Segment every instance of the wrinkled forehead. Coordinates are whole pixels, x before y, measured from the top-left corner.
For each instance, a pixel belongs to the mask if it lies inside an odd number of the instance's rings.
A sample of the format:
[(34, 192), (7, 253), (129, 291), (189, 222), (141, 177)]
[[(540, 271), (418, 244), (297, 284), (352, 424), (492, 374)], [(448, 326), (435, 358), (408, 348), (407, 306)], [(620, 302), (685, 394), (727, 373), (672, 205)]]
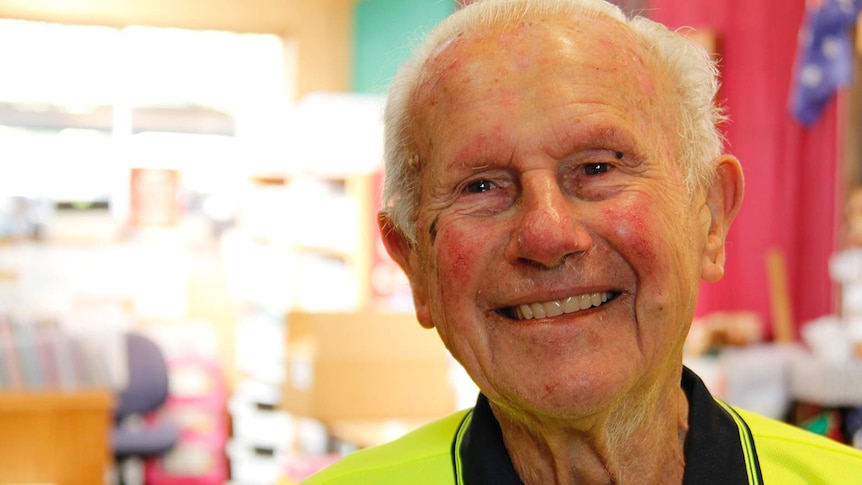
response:
[(542, 76), (561, 76), (561, 82), (591, 77), (590, 82), (612, 84), (633, 108), (645, 111), (661, 109), (657, 101), (658, 95), (667, 93), (667, 78), (656, 66), (643, 42), (625, 23), (597, 13), (594, 17), (531, 18), (504, 24), (493, 24), (462, 33), (445, 41), (434, 50), (423, 66), (412, 104), (414, 118), (418, 124), (428, 123), (430, 118), (438, 119), (454, 110), (470, 109), (469, 103), (476, 98), (477, 90), (489, 88), (489, 79), (517, 76), (528, 82), (529, 73), (535, 73), (538, 82)]

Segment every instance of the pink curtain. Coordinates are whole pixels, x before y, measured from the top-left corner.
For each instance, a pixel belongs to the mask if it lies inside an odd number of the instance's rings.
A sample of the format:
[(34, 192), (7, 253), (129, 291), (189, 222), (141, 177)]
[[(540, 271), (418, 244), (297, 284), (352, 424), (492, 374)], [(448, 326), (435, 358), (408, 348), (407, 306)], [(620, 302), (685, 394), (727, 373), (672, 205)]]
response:
[(833, 303), (834, 288), (828, 274), (828, 259), (834, 251), (841, 216), (836, 204), (839, 128), (837, 103), (834, 98), (818, 122), (809, 128), (804, 128), (790, 117), (788, 106), (799, 29), (804, 13), (804, 0), (651, 0), (644, 14), (673, 28), (688, 27), (711, 30), (717, 34), (722, 76), (721, 97), (732, 121), (726, 126), (727, 151), (737, 156), (743, 165), (747, 183), (744, 203), (729, 237), (725, 278), (718, 284), (703, 284), (698, 314), (728, 310), (752, 310), (760, 314), (771, 334), (772, 316), (766, 256), (771, 249), (778, 249), (784, 256), (792, 316), (797, 329), (807, 321), (835, 311)]

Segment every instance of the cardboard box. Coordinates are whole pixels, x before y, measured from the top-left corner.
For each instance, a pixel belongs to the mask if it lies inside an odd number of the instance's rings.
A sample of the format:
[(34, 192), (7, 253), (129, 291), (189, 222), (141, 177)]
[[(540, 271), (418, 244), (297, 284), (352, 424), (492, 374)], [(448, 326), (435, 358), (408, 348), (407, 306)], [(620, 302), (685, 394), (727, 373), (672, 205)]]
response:
[(420, 327), (413, 314), (357, 313), (289, 313), (287, 324), (287, 367), (283, 407), (293, 415), (312, 418), (325, 422), (356, 420), (418, 418), (443, 416), (455, 411), (456, 393), (449, 376), (450, 357), (436, 333)]

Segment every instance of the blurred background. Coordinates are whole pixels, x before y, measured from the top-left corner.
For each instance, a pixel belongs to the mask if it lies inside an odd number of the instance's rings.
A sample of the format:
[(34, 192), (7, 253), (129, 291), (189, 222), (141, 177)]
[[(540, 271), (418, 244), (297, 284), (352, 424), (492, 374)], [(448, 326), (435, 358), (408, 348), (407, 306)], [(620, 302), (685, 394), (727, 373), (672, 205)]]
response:
[[(0, 428), (11, 437), (0, 444), (0, 482), (100, 483), (203, 484), (289, 484), (356, 449), (389, 440), (422, 423), (471, 404), (477, 391), (432, 333), (415, 324), (407, 281), (383, 250), (375, 223), (382, 184), (382, 101), (392, 75), (427, 30), (465, 3), (452, 0), (172, 0), (0, 0)], [(700, 42), (720, 62), (720, 100), (731, 120), (724, 127), (728, 151), (742, 160), (747, 182), (746, 201), (729, 238), (726, 278), (717, 284), (704, 285), (686, 360), (722, 398), (852, 444), (862, 444), (862, 363), (862, 258), (859, 254), (862, 205), (853, 202), (862, 174), (857, 2), (850, 0), (790, 1), (618, 0), (623, 10), (658, 20)], [(150, 409), (120, 413), (141, 372), (156, 374), (131, 342), (130, 333), (156, 343), (167, 387)], [(133, 448), (119, 452), (120, 432), (135, 434)], [(69, 444), (91, 439), (90, 456)]]

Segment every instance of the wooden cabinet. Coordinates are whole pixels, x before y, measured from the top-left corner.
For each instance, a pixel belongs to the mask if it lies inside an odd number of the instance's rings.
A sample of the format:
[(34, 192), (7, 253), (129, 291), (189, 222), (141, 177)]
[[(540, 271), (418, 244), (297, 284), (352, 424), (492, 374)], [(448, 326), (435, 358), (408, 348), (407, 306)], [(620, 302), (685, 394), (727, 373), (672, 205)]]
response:
[(0, 483), (46, 483), (54, 485), (97, 485), (106, 483), (111, 459), (110, 440), (112, 395), (108, 391), (44, 392), (0, 392)]

